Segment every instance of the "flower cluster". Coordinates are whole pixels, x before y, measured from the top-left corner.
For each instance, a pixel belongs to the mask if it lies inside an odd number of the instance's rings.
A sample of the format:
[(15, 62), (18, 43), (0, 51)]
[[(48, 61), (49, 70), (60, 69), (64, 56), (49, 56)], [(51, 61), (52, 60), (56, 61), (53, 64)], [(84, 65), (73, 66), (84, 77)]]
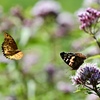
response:
[(56, 69), (55, 71), (55, 66), (52, 64), (48, 64), (45, 69), (45, 71), (47, 74), (47, 82), (49, 83), (53, 83), (54, 81), (54, 76)]
[[(83, 13), (79, 15), (79, 17), (81, 24), (80, 29), (84, 30), (86, 33), (92, 33), (92, 34), (97, 32), (99, 30), (95, 30), (96, 27), (95, 27), (97, 24), (99, 20), (100, 16), (100, 11), (96, 10), (92, 8), (87, 8), (89, 9), (85, 9), (87, 10)], [(92, 29), (93, 27), (94, 24), (94, 29)]]
[(42, 1), (40, 1), (37, 3), (36, 4), (33, 8), (32, 11), (32, 15), (43, 17), (43, 18), (47, 16), (48, 15), (53, 15), (57, 16), (60, 11), (61, 8), (58, 2), (54, 1), (52, 1), (46, 0), (48, 1), (44, 0)]
[(100, 83), (100, 69), (95, 65), (97, 64), (85, 64), (85, 65), (81, 67), (77, 70), (76, 75), (72, 77), (72, 82), (77, 85), (80, 86), (78, 85), (82, 85), (97, 93), (97, 95), (99, 95), (100, 97), (100, 93), (99, 90), (100, 92), (100, 87), (98, 86)]
[(11, 13), (12, 15), (17, 17), (21, 20), (22, 20), (23, 22), (24, 18), (22, 14), (22, 11), (21, 6), (15, 6), (17, 7), (12, 7), (11, 9)]
[(55, 33), (55, 36), (58, 37), (62, 37), (69, 34), (71, 30), (72, 30), (74, 25), (74, 21), (72, 15), (71, 14), (67, 12), (62, 12), (64, 13), (60, 13), (57, 18), (57, 22), (58, 24), (57, 29)]
[(71, 86), (71, 84), (63, 81), (59, 81), (57, 84), (57, 88), (60, 92), (61, 91), (66, 94), (69, 93), (73, 92), (74, 88), (74, 87)]

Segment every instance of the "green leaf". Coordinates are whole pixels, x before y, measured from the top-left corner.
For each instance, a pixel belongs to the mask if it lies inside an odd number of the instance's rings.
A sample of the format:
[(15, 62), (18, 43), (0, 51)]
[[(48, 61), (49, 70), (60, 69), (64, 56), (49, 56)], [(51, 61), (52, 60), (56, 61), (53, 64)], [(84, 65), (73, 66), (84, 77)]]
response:
[(95, 55), (90, 57), (89, 57), (84, 61), (88, 61), (94, 59), (100, 58), (100, 55)]

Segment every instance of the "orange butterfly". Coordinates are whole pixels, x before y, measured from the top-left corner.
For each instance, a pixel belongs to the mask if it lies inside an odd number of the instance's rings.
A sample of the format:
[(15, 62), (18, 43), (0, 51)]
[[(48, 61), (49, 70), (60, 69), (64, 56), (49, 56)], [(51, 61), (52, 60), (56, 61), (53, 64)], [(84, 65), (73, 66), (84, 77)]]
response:
[(17, 45), (13, 38), (7, 33), (4, 33), (4, 38), (5, 36), (4, 41), (2, 44), (2, 51), (5, 57), (9, 59), (18, 60), (19, 60), (23, 57), (23, 53), (19, 50), (18, 49)]

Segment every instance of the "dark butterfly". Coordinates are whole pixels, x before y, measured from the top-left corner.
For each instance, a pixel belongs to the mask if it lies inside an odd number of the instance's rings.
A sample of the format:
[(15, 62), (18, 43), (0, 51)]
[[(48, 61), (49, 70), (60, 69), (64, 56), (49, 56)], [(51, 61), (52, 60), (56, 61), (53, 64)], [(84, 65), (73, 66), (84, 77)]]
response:
[(15, 41), (14, 40), (8, 33), (4, 33), (4, 38), (5, 36), (4, 41), (2, 44), (2, 51), (5, 57), (9, 59), (19, 60), (20, 59), (23, 57), (23, 53), (19, 50), (18, 49), (18, 48)]
[(69, 53), (61, 52), (60, 55), (62, 59), (63, 59), (65, 63), (69, 65), (73, 70), (77, 70), (84, 62), (84, 61), (86, 58), (86, 56), (80, 53)]

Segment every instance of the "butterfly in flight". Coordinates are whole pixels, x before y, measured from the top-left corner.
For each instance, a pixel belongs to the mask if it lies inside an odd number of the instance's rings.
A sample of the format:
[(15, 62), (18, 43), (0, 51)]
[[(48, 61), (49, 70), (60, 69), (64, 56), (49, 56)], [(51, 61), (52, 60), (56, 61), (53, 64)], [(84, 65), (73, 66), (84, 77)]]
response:
[(12, 60), (19, 60), (23, 57), (23, 53), (19, 50), (16, 43), (12, 37), (7, 33), (5, 31), (4, 36), (4, 42), (2, 44), (2, 51), (5, 57)]
[(84, 62), (84, 61), (86, 58), (86, 56), (80, 53), (69, 53), (61, 52), (60, 55), (64, 62), (70, 66), (73, 70), (77, 70)]

